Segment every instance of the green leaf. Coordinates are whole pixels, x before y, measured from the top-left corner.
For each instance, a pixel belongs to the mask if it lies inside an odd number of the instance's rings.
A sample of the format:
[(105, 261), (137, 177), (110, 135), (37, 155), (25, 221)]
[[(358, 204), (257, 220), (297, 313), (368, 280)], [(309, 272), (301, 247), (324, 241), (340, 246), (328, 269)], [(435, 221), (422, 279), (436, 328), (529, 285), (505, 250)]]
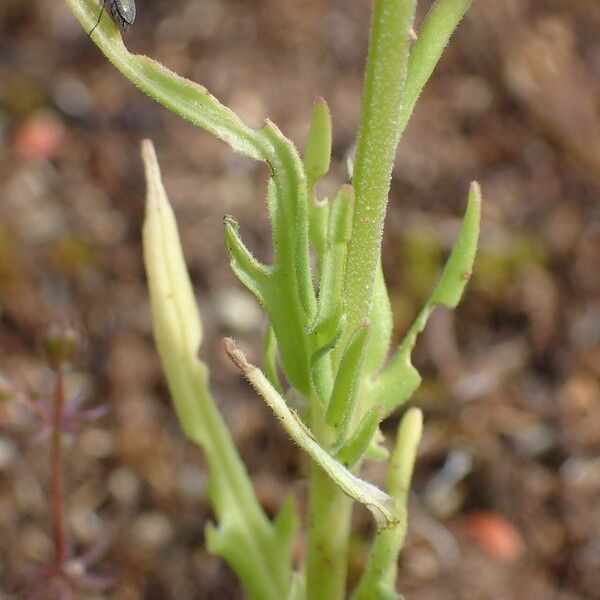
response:
[(369, 388), (369, 397), (372, 405), (383, 405), (386, 416), (408, 399), (421, 383), (421, 377), (411, 362), (411, 356), (418, 334), (423, 331), (429, 317), (436, 306), (441, 304), (454, 309), (459, 301), (470, 277), (477, 247), (481, 208), (481, 190), (477, 183), (473, 182), (470, 189), (467, 207), (459, 235), (441, 277), (427, 302), (413, 324), (393, 357), (377, 379)]
[(353, 333), (341, 358), (326, 414), (326, 423), (335, 429), (338, 435), (338, 443), (343, 442), (351, 422), (354, 416), (361, 379), (361, 374), (365, 356), (369, 333), (368, 325), (359, 328)]
[(202, 337), (202, 327), (191, 282), (187, 272), (174, 216), (161, 180), (160, 171), (152, 144), (146, 140), (142, 145), (147, 184), (146, 214), (143, 232), (144, 259), (151, 303), (154, 337), (179, 421), (187, 436), (203, 448), (210, 474), (208, 486), (209, 498), (219, 522), (218, 528), (209, 528), (206, 534), (210, 549), (224, 558), (236, 570), (249, 596), (255, 600), (279, 600), (287, 591), (291, 558), (291, 519), (281, 517), (275, 527), (271, 524), (258, 503), (247, 473), (208, 389), (208, 369), (197, 357)]
[(345, 185), (339, 189), (332, 205), (325, 254), (323, 259), (316, 314), (314, 320), (308, 328), (308, 333), (312, 335), (315, 351), (330, 343), (332, 339), (338, 335), (343, 311), (343, 282), (346, 259), (347, 244), (350, 237), (353, 202), (354, 198), (351, 186)]
[(337, 461), (323, 448), (316, 441), (312, 433), (295, 412), (291, 410), (259, 369), (249, 363), (244, 355), (232, 339), (225, 339), (225, 345), (228, 355), (258, 393), (265, 401), (294, 442), (298, 444), (348, 496), (365, 505), (373, 514), (379, 526), (383, 527), (397, 522), (398, 518), (395, 514), (391, 497), (373, 485), (358, 478)]
[(244, 244), (239, 236), (238, 230), (239, 226), (233, 217), (227, 215), (224, 219), (225, 242), (231, 258), (231, 266), (236, 275), (248, 289), (252, 291), (260, 302), (265, 305), (270, 292), (273, 288), (272, 277), (272, 269), (263, 264), (254, 257)]
[(473, 0), (437, 0), (431, 8), (418, 34), (417, 40), (412, 45), (408, 61), (406, 81), (401, 105), (398, 132), (398, 140), (407, 125), (417, 100), (430, 77), (452, 35), (471, 4)]
[(273, 172), (274, 194), (268, 203), (273, 231), (276, 258), (274, 268), (286, 281), (286, 285), (293, 285), (303, 310), (308, 319), (313, 318), (316, 304), (309, 259), (308, 226), (308, 209), (306, 179), (302, 163), (295, 147), (279, 130), (273, 123), (267, 120), (266, 124), (260, 131), (269, 142), (272, 148), (268, 158)]
[(328, 173), (330, 165), (331, 150), (332, 144), (332, 132), (331, 117), (328, 105), (323, 98), (318, 98), (314, 105), (310, 125), (304, 156), (304, 164), (307, 177), (307, 182), (310, 194), (312, 197), (315, 184), (324, 176)]
[(375, 286), (369, 322), (371, 331), (364, 371), (365, 377), (373, 377), (381, 368), (387, 357), (391, 342), (393, 326), (393, 317), (388, 293), (384, 278), (381, 262), (380, 259), (377, 269), (375, 280)]
[(385, 529), (378, 530), (368, 555), (367, 564), (351, 600), (372, 600), (374, 589), (378, 590), (377, 598), (393, 598), (396, 573), (397, 557), (403, 545), (406, 533), (406, 517), (409, 488), (418, 446), (422, 435), (423, 421), (421, 410), (413, 407), (405, 413), (399, 425), (396, 443), (388, 470), (386, 489), (395, 500), (398, 513), (403, 516), (397, 523)]
[(348, 468), (353, 467), (367, 451), (371, 443), (381, 421), (384, 415), (382, 407), (376, 406), (369, 409), (350, 438), (336, 451), (335, 456), (342, 464)]
[(328, 173), (330, 167), (332, 140), (332, 132), (331, 117), (328, 105), (323, 98), (318, 98), (314, 105), (304, 155), (304, 164), (307, 177), (309, 212), (309, 237), (316, 254), (319, 274), (321, 270), (321, 261), (325, 250), (327, 234), (329, 213), (329, 201), (318, 199), (316, 192), (316, 183)]
[[(91, 38), (111, 62), (134, 84), (167, 108), (226, 142), (233, 150), (256, 160), (268, 162), (273, 174), (268, 203), (271, 213), (275, 251), (277, 259), (273, 269), (274, 295), (263, 299), (279, 342), (283, 368), (290, 382), (305, 395), (310, 393), (309, 350), (305, 342), (304, 330), (314, 316), (316, 305), (309, 260), (307, 183), (302, 162), (292, 143), (284, 137), (274, 124), (268, 121), (260, 130), (254, 130), (243, 123), (231, 110), (224, 106), (202, 86), (181, 77), (149, 58), (128, 52), (112, 19), (106, 14)], [(86, 31), (92, 30), (98, 15), (98, 6), (95, 0), (67, 0), (69, 6)], [(249, 284), (254, 280), (245, 276), (244, 284)], [(241, 268), (237, 273), (248, 276), (248, 272)]]
[[(236, 222), (230, 217), (225, 218), (225, 240), (231, 259), (231, 267), (238, 278), (257, 298), (268, 313), (277, 341), (280, 353), (283, 369), (290, 383), (306, 396), (310, 390), (309, 349), (305, 331), (308, 319), (297, 292), (296, 267), (294, 262), (295, 250), (286, 238), (285, 249), (276, 256), (276, 265), (268, 267), (258, 262), (246, 248), (238, 235)], [(268, 201), (271, 211), (277, 216), (279, 227), (287, 227), (286, 223), (281, 223), (280, 198), (276, 183), (273, 178), (268, 185)], [(288, 266), (288, 272), (282, 265), (290, 261), (294, 264)]]
[[(141, 90), (178, 115), (211, 133), (228, 144), (235, 151), (256, 160), (266, 160), (266, 145), (258, 132), (248, 127), (230, 110), (224, 106), (202, 86), (181, 77), (157, 62), (147, 57), (130, 53), (125, 47), (117, 27), (105, 9), (101, 22), (92, 35), (92, 39), (113, 65)], [(67, 0), (67, 4), (87, 33), (91, 30), (98, 18), (99, 4), (94, 0)]]

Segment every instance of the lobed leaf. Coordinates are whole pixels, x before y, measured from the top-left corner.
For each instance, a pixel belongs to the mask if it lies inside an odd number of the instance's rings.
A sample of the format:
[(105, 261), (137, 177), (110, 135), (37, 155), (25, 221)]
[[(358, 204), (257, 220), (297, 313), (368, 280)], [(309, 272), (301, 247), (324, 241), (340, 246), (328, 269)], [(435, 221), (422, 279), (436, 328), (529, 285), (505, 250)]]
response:
[(466, 210), (459, 235), (442, 274), (429, 299), (419, 314), (393, 357), (369, 390), (370, 405), (382, 405), (387, 415), (409, 398), (421, 383), (421, 377), (411, 362), (411, 356), (418, 334), (423, 331), (429, 317), (436, 306), (442, 304), (450, 308), (455, 308), (459, 301), (470, 277), (477, 246), (481, 209), (481, 191), (478, 183), (472, 182)]

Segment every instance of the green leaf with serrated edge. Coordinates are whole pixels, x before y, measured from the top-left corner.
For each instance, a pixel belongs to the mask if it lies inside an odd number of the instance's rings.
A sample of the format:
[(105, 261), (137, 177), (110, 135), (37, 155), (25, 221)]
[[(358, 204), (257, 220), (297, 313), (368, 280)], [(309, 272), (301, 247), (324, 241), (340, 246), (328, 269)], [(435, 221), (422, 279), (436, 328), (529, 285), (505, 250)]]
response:
[[(315, 299), (309, 262), (307, 185), (302, 162), (293, 146), (272, 123), (268, 122), (258, 131), (248, 127), (233, 112), (223, 105), (203, 87), (173, 73), (160, 64), (144, 56), (129, 53), (123, 44), (120, 34), (111, 18), (106, 14), (92, 36), (93, 40), (112, 63), (135, 85), (169, 109), (226, 142), (234, 151), (269, 164), (273, 174), (274, 201), (270, 203), (275, 249), (280, 261), (276, 264), (278, 293), (269, 299), (271, 320), (279, 341), (283, 367), (291, 383), (305, 395), (310, 392), (310, 379), (308, 366), (309, 352), (304, 346), (304, 330), (314, 315)], [(67, 0), (69, 6), (86, 31), (90, 31), (97, 21), (98, 7), (94, 0)], [(281, 289), (289, 290), (280, 300), (286, 308), (273, 308)], [(285, 337), (290, 343), (281, 342)]]
[(361, 373), (366, 351), (369, 333), (368, 325), (357, 329), (352, 335), (343, 353), (340, 361), (326, 415), (326, 423), (334, 428), (338, 435), (338, 443), (342, 443), (345, 439), (347, 431), (354, 416), (361, 377)]
[(396, 577), (398, 555), (403, 545), (406, 532), (406, 514), (410, 484), (418, 447), (422, 435), (423, 419), (420, 409), (413, 407), (406, 411), (401, 420), (398, 430), (396, 443), (388, 469), (386, 485), (386, 490), (395, 499), (397, 509), (402, 516), (398, 523), (388, 528), (378, 530), (368, 555), (367, 563), (360, 580), (350, 600), (372, 600), (374, 589), (393, 590)]
[(440, 279), (427, 302), (406, 335), (398, 350), (375, 382), (369, 387), (368, 396), (372, 405), (382, 405), (387, 415), (408, 399), (421, 383), (421, 376), (411, 363), (411, 356), (418, 334), (422, 332), (430, 315), (436, 306), (442, 304), (450, 308), (455, 308), (459, 301), (470, 277), (477, 247), (481, 209), (481, 191), (478, 183), (472, 182), (466, 210), (458, 237)]
[(382, 407), (377, 406), (369, 409), (361, 421), (353, 434), (349, 437), (348, 441), (335, 451), (336, 458), (346, 467), (351, 468), (367, 451), (373, 439), (373, 437), (384, 415)]
[(266, 331), (263, 343), (263, 363), (265, 374), (275, 389), (281, 394), (283, 393), (283, 388), (281, 384), (277, 367), (277, 341), (272, 326), (269, 326)]
[(398, 134), (398, 139), (401, 136), (410, 118), (417, 100), (430, 77), (453, 33), (471, 4), (473, 0), (437, 0), (432, 6), (419, 31), (417, 39), (411, 46), (407, 67), (407, 72), (401, 107)]
[(241, 351), (231, 339), (225, 339), (226, 350), (231, 359), (258, 393), (265, 401), (294, 442), (298, 444), (325, 472), (340, 488), (346, 494), (367, 507), (371, 511), (380, 527), (384, 527), (396, 523), (397, 519), (391, 497), (375, 486), (355, 476), (335, 459), (323, 448), (317, 442), (311, 432), (296, 413), (289, 408), (282, 397), (274, 389), (260, 370), (249, 363)]
[(202, 337), (202, 328), (191, 283), (186, 268), (174, 216), (161, 181), (159, 168), (151, 141), (144, 141), (142, 149), (148, 189), (143, 236), (144, 257), (152, 310), (154, 337), (179, 420), (188, 437), (202, 447), (209, 470), (208, 494), (219, 523), (218, 529), (209, 534), (213, 550), (225, 559), (237, 572), (249, 596), (254, 599), (279, 600), (287, 589), (290, 569), (290, 544), (269, 521), (258, 503), (246, 471), (208, 389), (208, 369), (197, 357)]

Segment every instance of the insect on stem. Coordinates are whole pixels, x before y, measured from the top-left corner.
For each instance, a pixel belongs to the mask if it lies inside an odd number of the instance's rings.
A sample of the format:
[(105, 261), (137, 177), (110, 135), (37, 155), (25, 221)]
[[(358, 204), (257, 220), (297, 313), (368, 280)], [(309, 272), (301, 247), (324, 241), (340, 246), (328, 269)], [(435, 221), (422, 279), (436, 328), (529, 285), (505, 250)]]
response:
[(109, 1), (110, 12), (113, 19), (117, 25), (125, 31), (128, 31), (135, 21), (136, 15), (136, 8), (134, 0), (102, 0), (102, 7), (96, 23), (88, 34), (90, 38), (93, 32), (99, 24), (106, 5), (106, 2)]

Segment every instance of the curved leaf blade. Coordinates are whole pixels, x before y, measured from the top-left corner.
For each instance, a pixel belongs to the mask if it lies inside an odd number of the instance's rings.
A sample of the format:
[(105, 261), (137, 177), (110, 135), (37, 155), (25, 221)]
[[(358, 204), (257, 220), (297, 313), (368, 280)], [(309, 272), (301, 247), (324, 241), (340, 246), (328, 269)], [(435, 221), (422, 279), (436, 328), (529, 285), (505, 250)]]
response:
[(364, 505), (371, 511), (380, 527), (391, 525), (398, 522), (398, 518), (395, 513), (393, 499), (387, 494), (375, 486), (358, 478), (331, 456), (315, 439), (312, 433), (296, 413), (291, 410), (259, 369), (248, 362), (245, 356), (232, 339), (225, 339), (225, 347), (229, 357), (271, 409), (281, 424), (290, 436), (327, 474), (346, 494)]

